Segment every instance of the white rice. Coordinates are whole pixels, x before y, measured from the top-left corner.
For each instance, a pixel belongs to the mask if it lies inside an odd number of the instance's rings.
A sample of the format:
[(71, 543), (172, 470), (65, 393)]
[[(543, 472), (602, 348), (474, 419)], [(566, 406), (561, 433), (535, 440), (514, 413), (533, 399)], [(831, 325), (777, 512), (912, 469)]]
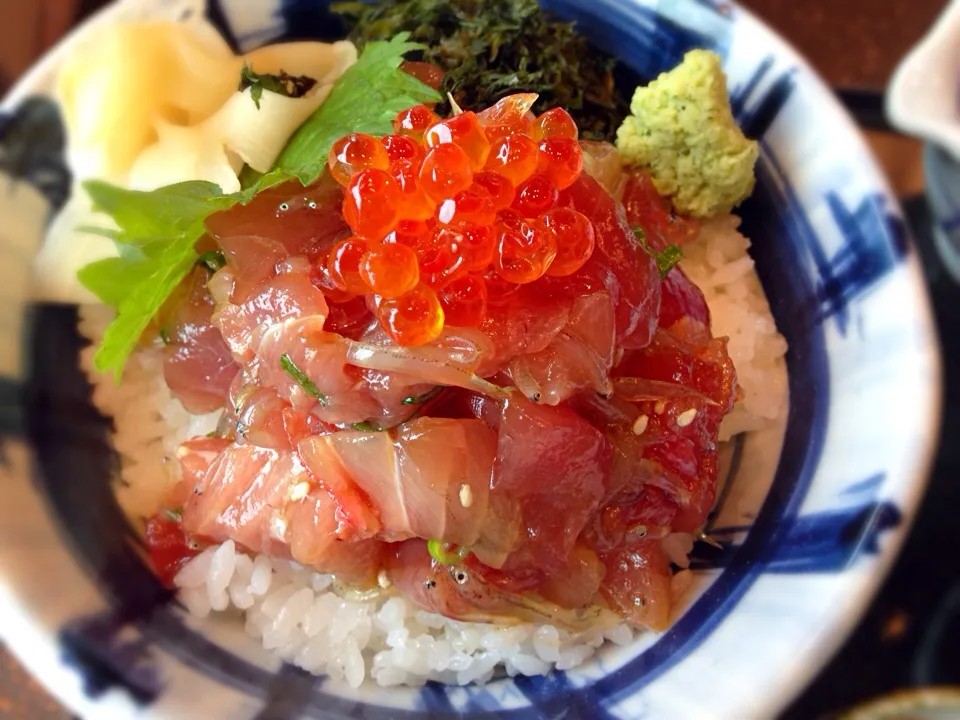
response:
[[(627, 624), (575, 634), (548, 625), (503, 627), (453, 621), (422, 610), (408, 600), (387, 594), (373, 600), (350, 599), (334, 592), (334, 579), (287, 561), (244, 554), (230, 541), (206, 550), (184, 566), (175, 579), (183, 605), (198, 618), (225, 610), (242, 616), (247, 632), (282, 658), (309, 671), (341, 679), (356, 688), (368, 677), (383, 686), (421, 684), (428, 680), (461, 685), (487, 682), (500, 667), (509, 675), (542, 675), (554, 668), (567, 670), (587, 661), (606, 640), (623, 646), (632, 642), (635, 633)], [(714, 334), (730, 337), (729, 348), (744, 396), (721, 427), (721, 441), (739, 432), (760, 429), (776, 419), (786, 407), (786, 388), (781, 378), (786, 341), (778, 334), (747, 252), (749, 242), (736, 231), (738, 219), (731, 216), (705, 223), (699, 243), (687, 249), (681, 266), (703, 291), (711, 310)], [(160, 349), (141, 350), (129, 360), (120, 386), (109, 376), (99, 376), (92, 371), (92, 348), (85, 349), (81, 363), (95, 385), (94, 403), (116, 421), (113, 440), (121, 461), (118, 497), (122, 507), (134, 519), (152, 515), (177, 475), (176, 447), (184, 440), (214, 430), (219, 413), (193, 417), (173, 397), (163, 381)], [(80, 331), (91, 340), (99, 340), (112, 314), (108, 308), (87, 306), (81, 309)], [(686, 535), (671, 538), (663, 545), (673, 561), (683, 568), (693, 539)], [(692, 585), (692, 573), (683, 569), (673, 577), (672, 592), (677, 599)]]
[(733, 214), (712, 219), (704, 224), (698, 241), (685, 248), (680, 266), (704, 294), (710, 311), (713, 335), (729, 337), (728, 351), (736, 369), (738, 384), (744, 396), (720, 425), (719, 441), (725, 441), (737, 434), (761, 429), (773, 423), (785, 409), (787, 396), (786, 375), (783, 371), (787, 343), (777, 330), (751, 258), (747, 252), (751, 242), (736, 230), (741, 220)]

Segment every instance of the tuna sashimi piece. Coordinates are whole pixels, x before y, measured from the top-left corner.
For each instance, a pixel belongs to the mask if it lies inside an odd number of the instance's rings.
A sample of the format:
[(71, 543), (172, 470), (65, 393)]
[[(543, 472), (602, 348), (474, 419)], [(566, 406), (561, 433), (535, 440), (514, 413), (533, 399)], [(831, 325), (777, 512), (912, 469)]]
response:
[(455, 619), (472, 622), (495, 622), (501, 624), (511, 624), (523, 622), (547, 623), (573, 630), (600, 628), (617, 620), (612, 614), (595, 606), (567, 609), (555, 603), (529, 595), (518, 594), (491, 583), (464, 565), (444, 566), (431, 558), (425, 541), (417, 539), (387, 546), (384, 561), (391, 582), (405, 596), (427, 610)]
[(513, 359), (525, 353), (536, 353), (547, 347), (567, 323), (576, 295), (556, 284), (541, 280), (527, 285), (519, 286), (517, 290), (501, 301), (489, 304), (487, 317), (479, 328), (492, 340), (494, 348), (492, 356), (489, 360), (486, 374), (502, 369)]
[[(257, 351), (264, 334), (274, 325), (289, 319), (308, 317), (316, 317), (322, 325), (327, 313), (327, 306), (322, 292), (315, 287), (305, 273), (291, 272), (276, 277), (265, 283), (260, 289), (241, 304), (225, 303), (214, 313), (213, 322), (218, 327), (235, 358), (241, 362), (249, 362)], [(217, 273), (230, 272), (225, 268)]]
[(670, 200), (658, 193), (648, 173), (640, 170), (634, 170), (627, 182), (623, 194), (623, 204), (630, 227), (638, 227), (643, 230), (646, 242), (653, 251), (660, 251), (672, 244), (682, 246), (696, 238), (700, 231), (700, 223), (695, 219), (677, 214), (673, 209)]
[(276, 240), (255, 235), (234, 235), (220, 240), (219, 243), (223, 251), (229, 270), (234, 277), (230, 295), (231, 303), (242, 304), (265, 282), (277, 274), (277, 266), (289, 257), (283, 244)]
[(574, 302), (567, 323), (547, 347), (538, 352), (525, 354), (514, 359), (509, 366), (509, 373), (518, 389), (534, 402), (550, 405), (556, 405), (585, 390), (592, 390), (608, 396), (612, 391), (609, 374), (612, 365), (615, 339), (615, 323), (613, 303), (609, 294), (604, 290), (578, 299)]
[(670, 620), (671, 596), (671, 576), (668, 562), (658, 542), (649, 539), (622, 546), (616, 550), (601, 555), (606, 571), (601, 591), (612, 607), (623, 617), (631, 622), (659, 632), (668, 628)]
[(618, 340), (626, 347), (642, 348), (649, 342), (657, 323), (661, 300), (661, 284), (656, 262), (649, 252), (637, 242), (621, 206), (590, 176), (582, 174), (576, 182), (560, 194), (560, 204), (571, 207), (587, 216), (594, 224), (596, 235), (596, 249), (588, 262), (573, 278), (585, 274), (609, 277), (608, 289), (612, 292), (616, 310)]
[[(639, 482), (658, 485), (679, 508), (670, 523), (674, 531), (695, 532), (701, 528), (715, 500), (718, 467), (716, 441), (719, 424), (732, 407), (736, 392), (736, 375), (723, 339), (710, 340), (704, 343), (687, 341), (671, 332), (658, 330), (651, 345), (642, 350), (627, 352), (615, 371), (615, 387), (618, 396), (635, 402), (639, 413), (633, 436), (624, 430), (616, 444), (626, 459), (625, 467), (635, 466)], [(675, 327), (679, 330), (690, 328), (696, 338), (701, 330), (682, 320)], [(626, 490), (633, 493), (639, 485), (635, 482)], [(626, 505), (622, 497), (614, 505)]]
[(710, 315), (704, 295), (698, 287), (691, 282), (678, 266), (669, 272), (663, 282), (661, 310), (658, 323), (661, 328), (669, 329), (685, 318), (695, 321), (703, 326), (709, 334), (710, 324)]
[(230, 539), (252, 550), (286, 555), (286, 526), (285, 509), (296, 486), (305, 483), (305, 489), (310, 486), (309, 474), (295, 453), (280, 451), (248, 445), (231, 445), (215, 459), (183, 508), (183, 526), (189, 533), (219, 542)]
[(405, 424), (392, 432), (341, 431), (324, 437), (308, 438), (300, 444), (299, 451), (304, 463), (323, 484), (329, 475), (345, 472), (370, 500), (382, 523), (381, 538), (391, 541), (417, 537), (470, 546), (475, 545), (482, 536), (488, 516), (488, 493), (496, 445), (496, 434), (477, 420), (422, 418)]
[(491, 488), (491, 501), (506, 500), (520, 508), (522, 523), (519, 544), (498, 569), (478, 568), (487, 578), (518, 590), (536, 587), (548, 576), (564, 571), (577, 538), (605, 495), (611, 460), (611, 449), (601, 433), (570, 409), (563, 407), (538, 406), (520, 397), (504, 402), (498, 437), (497, 456)]
[(185, 295), (180, 299), (165, 325), (168, 342), (164, 355), (164, 377), (172, 392), (189, 412), (200, 414), (212, 411), (222, 406), (227, 397), (230, 386), (239, 369), (219, 331), (212, 323), (213, 300), (205, 285), (210, 275), (206, 269), (196, 268), (187, 282)]
[(338, 504), (307, 470), (296, 453), (236, 444), (227, 448), (211, 465), (185, 504), (183, 510), (183, 527), (189, 534), (216, 542), (231, 539), (251, 551), (291, 558), (318, 570), (337, 574), (344, 582), (360, 585), (374, 584), (381, 560), (379, 542), (354, 536), (352, 541), (342, 539), (342, 513)]
[(548, 578), (537, 590), (542, 597), (562, 607), (572, 609), (584, 607), (594, 602), (606, 572), (606, 568), (595, 551), (585, 544), (577, 542), (568, 559), (566, 568), (559, 573)]
[(328, 249), (338, 237), (349, 231), (339, 210), (343, 191), (327, 173), (311, 187), (305, 188), (296, 180), (259, 193), (248, 205), (236, 205), (227, 211), (212, 215), (207, 221), (207, 230), (223, 246), (223, 241), (235, 236), (249, 235), (275, 241), (285, 248), (284, 258), (293, 255), (306, 255), (313, 259)]
[(341, 336), (323, 331), (323, 318), (318, 315), (287, 320), (272, 326), (264, 335), (258, 351), (259, 360), (258, 381), (273, 389), (299, 410), (312, 410), (323, 422), (347, 424), (361, 422), (380, 416), (380, 407), (367, 390), (361, 370), (347, 366), (348, 341)]

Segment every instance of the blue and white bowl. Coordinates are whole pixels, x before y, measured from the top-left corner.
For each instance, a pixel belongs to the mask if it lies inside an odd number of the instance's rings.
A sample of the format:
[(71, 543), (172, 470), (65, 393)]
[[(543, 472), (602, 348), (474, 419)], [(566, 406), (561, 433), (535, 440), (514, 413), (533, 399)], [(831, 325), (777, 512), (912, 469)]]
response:
[[(790, 403), (783, 446), (759, 435), (742, 442), (722, 517), (739, 517), (736, 523), (712, 530), (729, 541), (697, 566), (696, 592), (672, 629), (624, 648), (606, 648), (580, 669), (538, 677), (495, 680), (484, 687), (348, 688), (271, 660), (230, 621), (190, 620), (148, 571), (109, 488), (113, 460), (106, 441), (107, 422), (94, 411), (76, 356), (82, 344), (75, 331), (76, 309), (30, 302), (29, 266), (47, 222), (69, 193), (69, 169), (63, 165), (64, 136), (48, 93), (56, 70), (83, 28), (39, 64), (6, 99), (0, 124), (0, 237), (3, 243), (0, 321), (7, 342), (0, 348), (0, 390), (5, 394), (0, 491), (0, 628), (13, 651), (69, 708), (87, 717), (318, 717), (415, 718), (499, 711), (503, 717), (630, 718), (747, 718), (772, 716), (794, 696), (833, 653), (856, 622), (895, 557), (919, 501), (936, 440), (941, 390), (937, 344), (920, 269), (895, 201), (858, 132), (822, 82), (795, 52), (750, 14), (732, 4), (702, 0), (551, 0), (545, 3), (646, 78), (672, 66), (692, 47), (712, 47), (723, 55), (738, 119), (762, 147), (756, 192), (741, 210), (761, 279), (780, 330), (787, 339)], [(208, 0), (128, 0), (101, 13), (91, 24), (204, 10), (242, 49), (288, 36), (327, 37), (336, 30), (320, 0)]]

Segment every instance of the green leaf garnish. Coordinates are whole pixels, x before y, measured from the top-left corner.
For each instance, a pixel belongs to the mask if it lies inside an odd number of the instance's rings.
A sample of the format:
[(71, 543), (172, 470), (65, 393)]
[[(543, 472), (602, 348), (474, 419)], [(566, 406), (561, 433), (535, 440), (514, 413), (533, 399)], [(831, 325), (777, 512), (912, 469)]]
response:
[(326, 406), (328, 403), (327, 397), (319, 391), (315, 384), (310, 379), (289, 356), (285, 353), (280, 356), (280, 364), (282, 369), (289, 375), (309, 394), (319, 401), (322, 406)]
[(117, 308), (117, 316), (107, 329), (95, 357), (96, 368), (102, 372), (112, 369), (118, 376), (126, 359), (135, 348), (142, 334), (166, 299), (195, 265), (197, 257), (194, 245), (204, 231), (204, 221), (211, 213), (234, 204), (230, 197), (222, 195), (218, 186), (205, 182), (188, 182), (165, 187), (152, 192), (125, 190), (100, 181), (87, 181), (85, 186), (92, 199), (95, 210), (111, 215), (119, 227), (119, 232), (104, 231), (117, 243), (120, 255), (85, 265), (78, 273), (79, 281), (107, 304)]
[(469, 548), (462, 546), (456, 547), (456, 550), (448, 551), (443, 542), (436, 540), (429, 540), (427, 544), (428, 551), (433, 558), (438, 562), (446, 566), (454, 565), (463, 561), (470, 553)]
[(257, 108), (260, 109), (260, 101), (264, 90), (288, 97), (297, 98), (304, 96), (316, 85), (316, 79), (306, 76), (292, 76), (282, 71), (278, 74), (258, 74), (248, 65), (244, 65), (241, 71), (241, 77), (239, 85), (240, 92), (250, 87), (250, 95)]
[(216, 184), (200, 181), (185, 182), (148, 192), (128, 190), (99, 181), (89, 181), (83, 184), (93, 201), (94, 209), (112, 217), (118, 230), (100, 229), (95, 230), (115, 241), (120, 256), (93, 262), (78, 271), (79, 281), (105, 303), (117, 309), (117, 316), (108, 328), (94, 359), (98, 372), (113, 371), (118, 379), (126, 360), (172, 291), (187, 275), (199, 259), (195, 244), (205, 232), (205, 221), (211, 214), (251, 200), (258, 192), (295, 178), (305, 185), (314, 183), (324, 171), (330, 146), (338, 138), (354, 131), (380, 135), (392, 132), (392, 119), (398, 112), (418, 104), (441, 100), (437, 92), (398, 69), (405, 54), (419, 47), (404, 33), (387, 42), (369, 43), (357, 62), (338, 79), (325, 102), (294, 134), (272, 170), (261, 177), (247, 179), (251, 183), (238, 193), (226, 195)]
[(392, 122), (397, 113), (419, 104), (437, 102), (442, 99), (439, 93), (399, 69), (405, 54), (424, 47), (416, 43), (407, 42), (410, 33), (400, 33), (390, 41), (369, 43), (356, 64), (347, 69), (337, 81), (330, 95), (307, 122), (296, 133), (284, 149), (277, 162), (277, 167), (300, 179), (306, 186), (320, 177), (326, 166), (329, 148), (337, 139), (350, 132), (384, 135), (393, 132)]

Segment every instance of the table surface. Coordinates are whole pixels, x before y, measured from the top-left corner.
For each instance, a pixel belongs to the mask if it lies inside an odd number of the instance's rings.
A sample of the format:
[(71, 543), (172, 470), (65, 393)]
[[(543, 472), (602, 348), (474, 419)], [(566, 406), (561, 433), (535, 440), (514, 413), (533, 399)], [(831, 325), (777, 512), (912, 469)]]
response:
[[(948, 538), (953, 518), (946, 515), (950, 507), (960, 507), (960, 489), (951, 481), (960, 469), (960, 453), (942, 451), (918, 522), (897, 565), (871, 609), (837, 657), (783, 716), (785, 720), (830, 717), (841, 708), (899, 687), (936, 682), (960, 683), (955, 641), (953, 657), (918, 657), (921, 650), (929, 655), (928, 618), (937, 615), (937, 601), (960, 577), (958, 561), (945, 561), (929, 549), (934, 538)], [(843, 4), (824, 0), (742, 0), (741, 4), (754, 11), (795, 45), (832, 86), (883, 90), (897, 62), (922, 35), (945, 4), (945, 0), (844, 0)], [(52, 0), (47, 3), (16, 3), (0, 0), (0, 79), (16, 77), (66, 21), (30, 9), (37, 5), (74, 9), (83, 15), (102, 3), (97, 0)], [(917, 142), (887, 133), (871, 131), (869, 138), (896, 191), (906, 200), (907, 211), (922, 224), (924, 216), (921, 148)], [(70, 717), (0, 646), (0, 718), (42, 720)], [(956, 304), (960, 291), (946, 279), (929, 244), (919, 243), (937, 308)], [(949, 338), (960, 337), (960, 327), (942, 312), (937, 314), (949, 358)], [(948, 407), (960, 399), (948, 365)], [(943, 436), (949, 436), (958, 424), (948, 413)], [(920, 661), (927, 675), (916, 670)]]

